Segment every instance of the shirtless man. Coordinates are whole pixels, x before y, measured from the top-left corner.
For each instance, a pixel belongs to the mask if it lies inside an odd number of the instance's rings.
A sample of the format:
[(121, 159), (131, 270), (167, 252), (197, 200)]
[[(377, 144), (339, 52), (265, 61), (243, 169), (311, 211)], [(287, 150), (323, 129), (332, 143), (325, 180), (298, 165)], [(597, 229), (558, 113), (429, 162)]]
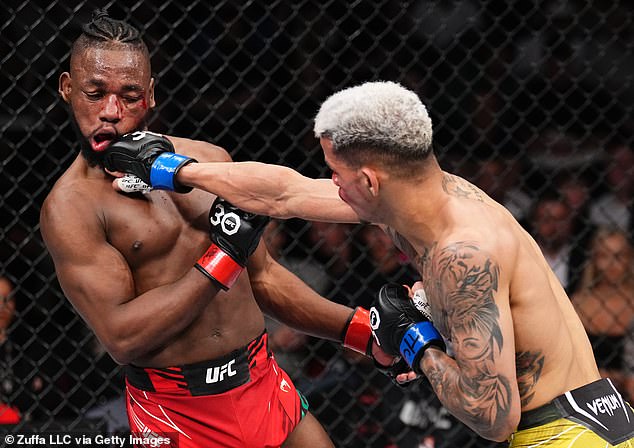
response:
[[(375, 332), (385, 351), (402, 353), (416, 371), (426, 375), (445, 408), (483, 437), (497, 441), (510, 440), (510, 447), (547, 446), (586, 448), (612, 446), (631, 447), (634, 434), (634, 414), (608, 380), (601, 380), (586, 333), (570, 302), (533, 239), (504, 208), (466, 180), (441, 170), (432, 150), (432, 124), (424, 106), (414, 93), (394, 83), (372, 82), (338, 92), (325, 101), (315, 119), (315, 134), (320, 140), (327, 164), (332, 170), (332, 180), (307, 178), (288, 168), (252, 162), (225, 164), (191, 163), (175, 171), (173, 182), (217, 193), (243, 209), (280, 218), (296, 217), (337, 222), (370, 222), (380, 225), (416, 265), (423, 281), (413, 289), (424, 287), (433, 322), (440, 334), (427, 325), (427, 331), (411, 334), (426, 318), (411, 309), (410, 291), (397, 287), (382, 288), (376, 308)], [(133, 157), (151, 173), (155, 156), (146, 157), (138, 151)], [(451, 356), (443, 351), (443, 338), (451, 349)], [(115, 156), (111, 169), (122, 168)]]
[[(307, 410), (307, 404), (286, 373), (279, 368), (268, 348), (262, 310), (289, 326), (313, 335), (344, 342), (345, 346), (364, 352), (373, 349), (367, 310), (355, 310), (323, 299), (270, 257), (263, 243), (255, 250), (266, 218), (246, 214), (201, 189), (185, 194), (157, 191), (127, 196), (111, 190), (112, 177), (102, 169), (103, 151), (118, 135), (130, 133), (135, 142), (155, 138), (145, 131), (147, 114), (155, 104), (148, 50), (136, 29), (99, 11), (72, 46), (70, 70), (59, 77), (59, 90), (80, 133), (81, 152), (49, 193), (41, 212), (41, 232), (55, 264), (57, 276), (65, 294), (115, 360), (126, 365), (128, 413), (132, 432), (178, 437), (180, 447), (256, 447), (260, 446), (331, 447), (333, 443), (315, 418)], [(186, 155), (203, 162), (230, 162), (230, 157), (223, 148), (183, 138), (169, 137), (170, 144)], [(240, 274), (251, 252), (246, 273)]]

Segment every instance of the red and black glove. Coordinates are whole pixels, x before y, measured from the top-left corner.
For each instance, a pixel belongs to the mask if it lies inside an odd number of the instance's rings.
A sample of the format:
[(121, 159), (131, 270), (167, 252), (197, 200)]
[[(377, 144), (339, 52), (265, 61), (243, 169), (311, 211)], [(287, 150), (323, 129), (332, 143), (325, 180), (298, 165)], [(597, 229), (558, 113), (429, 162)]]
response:
[(372, 329), (370, 323), (370, 312), (362, 307), (357, 307), (351, 314), (345, 327), (342, 337), (342, 345), (354, 351), (370, 357), (373, 361), (376, 368), (391, 379), (395, 383), (401, 387), (409, 385), (411, 383), (400, 383), (396, 381), (396, 377), (400, 374), (409, 372), (411, 370), (405, 361), (401, 358), (397, 359), (396, 362), (390, 365), (384, 365), (378, 362), (374, 357), (372, 352), (373, 340)]
[(268, 216), (262, 216), (246, 212), (234, 206), (221, 198), (217, 198), (212, 205), (209, 214), (211, 246), (194, 266), (202, 273), (219, 284), (222, 289), (227, 290), (234, 284), (246, 265), (248, 259), (258, 246), (261, 236), (270, 219)]

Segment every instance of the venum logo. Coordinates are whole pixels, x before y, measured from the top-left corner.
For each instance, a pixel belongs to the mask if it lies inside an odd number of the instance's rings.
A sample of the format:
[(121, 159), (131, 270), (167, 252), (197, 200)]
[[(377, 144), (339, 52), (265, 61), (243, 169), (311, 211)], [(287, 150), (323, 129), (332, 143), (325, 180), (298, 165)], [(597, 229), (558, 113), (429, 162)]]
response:
[(212, 367), (207, 369), (206, 374), (206, 383), (210, 384), (219, 382), (224, 380), (225, 376), (230, 377), (236, 375), (237, 373), (233, 366), (235, 363), (235, 359), (233, 359), (225, 364), (221, 366)]
[(611, 394), (592, 400), (591, 402), (587, 402), (586, 405), (595, 415), (602, 414), (614, 415), (614, 410), (621, 408), (621, 402), (615, 394)]

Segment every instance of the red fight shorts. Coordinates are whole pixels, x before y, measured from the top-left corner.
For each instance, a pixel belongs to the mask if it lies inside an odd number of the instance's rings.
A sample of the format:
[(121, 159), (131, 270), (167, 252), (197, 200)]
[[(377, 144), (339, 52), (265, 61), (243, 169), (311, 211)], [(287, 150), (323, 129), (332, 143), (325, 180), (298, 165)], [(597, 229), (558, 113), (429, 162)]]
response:
[(126, 366), (127, 411), (134, 445), (140, 447), (168, 447), (191, 448), (224, 447), (280, 447), (308, 410), (308, 404), (302, 394), (297, 390), (288, 376), (278, 365), (269, 350), (267, 333), (263, 334), (244, 347), (215, 360), (180, 366), (164, 368), (143, 368)]

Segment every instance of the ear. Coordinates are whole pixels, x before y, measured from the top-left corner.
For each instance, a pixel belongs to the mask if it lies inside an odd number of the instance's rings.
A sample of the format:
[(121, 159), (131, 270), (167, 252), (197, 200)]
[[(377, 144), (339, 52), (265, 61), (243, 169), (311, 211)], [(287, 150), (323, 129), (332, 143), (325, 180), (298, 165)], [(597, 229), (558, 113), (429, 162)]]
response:
[(154, 91), (155, 81), (153, 77), (152, 77), (150, 81), (149, 89), (148, 94), (148, 108), (154, 108), (156, 104), (155, 101)]
[(378, 174), (375, 170), (369, 167), (361, 167), (361, 173), (368, 192), (371, 196), (376, 197), (378, 196), (380, 184)]
[(63, 72), (59, 78), (58, 87), (58, 91), (62, 98), (66, 103), (70, 103), (70, 96), (72, 88), (71, 85), (71, 77), (69, 72)]

